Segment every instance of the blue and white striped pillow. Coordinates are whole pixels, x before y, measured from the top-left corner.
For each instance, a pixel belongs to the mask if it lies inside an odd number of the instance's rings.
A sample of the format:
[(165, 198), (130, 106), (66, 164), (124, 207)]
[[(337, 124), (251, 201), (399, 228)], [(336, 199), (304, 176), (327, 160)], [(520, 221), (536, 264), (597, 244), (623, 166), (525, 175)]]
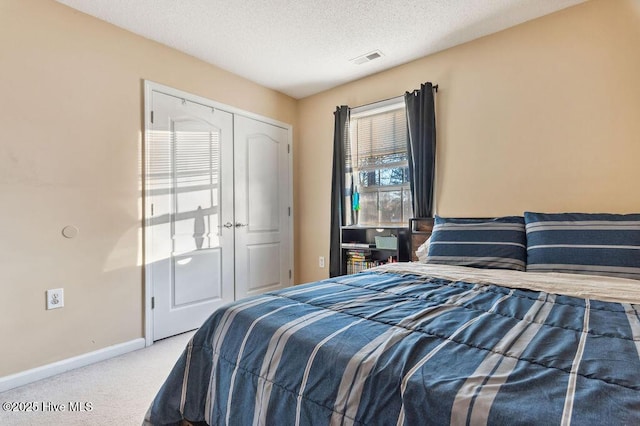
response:
[(514, 216), (489, 219), (443, 218), (436, 215), (430, 241), (429, 254), (425, 263), (454, 265), (481, 268), (511, 269), (524, 271), (526, 266), (526, 238), (524, 221), (523, 217)]
[(525, 212), (527, 239), (527, 271), (538, 272), (560, 272), (611, 276), (640, 279), (640, 214), (596, 214), (570, 213), (550, 214)]

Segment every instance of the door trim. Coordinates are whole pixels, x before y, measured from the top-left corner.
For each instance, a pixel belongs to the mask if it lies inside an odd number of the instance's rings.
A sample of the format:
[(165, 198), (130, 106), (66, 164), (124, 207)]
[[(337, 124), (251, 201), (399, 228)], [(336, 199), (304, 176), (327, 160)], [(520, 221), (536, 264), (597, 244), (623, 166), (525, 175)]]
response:
[(151, 217), (147, 208), (146, 185), (149, 180), (146, 172), (150, 169), (147, 165), (148, 158), (145, 154), (150, 151), (148, 145), (150, 140), (148, 133), (151, 129), (151, 114), (152, 110), (151, 95), (153, 91), (180, 98), (209, 107), (269, 124), (285, 129), (288, 133), (289, 149), (288, 161), (289, 171), (289, 187), (287, 193), (290, 209), (289, 232), (289, 261), (291, 273), (290, 285), (293, 281), (294, 274), (294, 221), (293, 190), (293, 136), (292, 125), (246, 111), (187, 92), (167, 86), (148, 80), (144, 80), (144, 135), (141, 171), (141, 191), (142, 199), (141, 203), (142, 215), (142, 264), (144, 271), (144, 301), (145, 305), (144, 320), (144, 332), (145, 346), (151, 346), (153, 342), (152, 283), (151, 268), (146, 268), (147, 251), (150, 246), (151, 233), (146, 232), (146, 221)]

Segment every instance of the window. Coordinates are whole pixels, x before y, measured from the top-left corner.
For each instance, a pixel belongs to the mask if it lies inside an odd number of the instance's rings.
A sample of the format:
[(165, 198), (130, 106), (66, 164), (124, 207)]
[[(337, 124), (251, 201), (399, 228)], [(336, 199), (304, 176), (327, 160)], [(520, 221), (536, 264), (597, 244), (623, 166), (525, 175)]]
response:
[(369, 225), (400, 225), (407, 224), (412, 212), (407, 151), (407, 126), (404, 99), (401, 97), (352, 110), (349, 126), (349, 137), (345, 154), (346, 162), (347, 184), (350, 188), (348, 202), (355, 211), (352, 217), (352, 224)]

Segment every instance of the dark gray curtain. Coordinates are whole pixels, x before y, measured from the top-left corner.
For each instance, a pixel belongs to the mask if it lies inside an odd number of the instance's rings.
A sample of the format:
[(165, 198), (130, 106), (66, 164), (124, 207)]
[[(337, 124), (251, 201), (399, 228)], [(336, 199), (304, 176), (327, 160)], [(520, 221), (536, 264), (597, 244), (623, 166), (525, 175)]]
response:
[(340, 276), (341, 271), (340, 250), (340, 227), (346, 223), (347, 213), (351, 210), (350, 206), (346, 206), (345, 157), (345, 148), (347, 141), (349, 110), (348, 106), (341, 106), (336, 108), (334, 115), (335, 120), (334, 131), (333, 165), (332, 180), (331, 211), (330, 246), (330, 277)]
[(412, 195), (413, 213), (414, 218), (424, 218), (431, 217), (433, 212), (433, 193), (435, 170), (436, 138), (436, 129), (434, 99), (434, 86), (428, 82), (421, 85), (420, 89), (411, 93), (405, 92), (405, 98), (408, 134), (408, 155), (410, 186)]

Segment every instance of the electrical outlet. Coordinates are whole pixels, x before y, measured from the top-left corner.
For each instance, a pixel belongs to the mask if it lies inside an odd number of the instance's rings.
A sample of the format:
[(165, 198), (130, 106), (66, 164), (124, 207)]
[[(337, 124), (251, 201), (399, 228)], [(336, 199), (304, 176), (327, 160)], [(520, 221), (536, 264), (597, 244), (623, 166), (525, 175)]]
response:
[(324, 268), (325, 266), (325, 258), (324, 256), (320, 256), (319, 259), (319, 266), (320, 268)]
[(64, 291), (62, 287), (57, 289), (51, 289), (47, 290), (47, 310), (61, 308), (64, 306)]

